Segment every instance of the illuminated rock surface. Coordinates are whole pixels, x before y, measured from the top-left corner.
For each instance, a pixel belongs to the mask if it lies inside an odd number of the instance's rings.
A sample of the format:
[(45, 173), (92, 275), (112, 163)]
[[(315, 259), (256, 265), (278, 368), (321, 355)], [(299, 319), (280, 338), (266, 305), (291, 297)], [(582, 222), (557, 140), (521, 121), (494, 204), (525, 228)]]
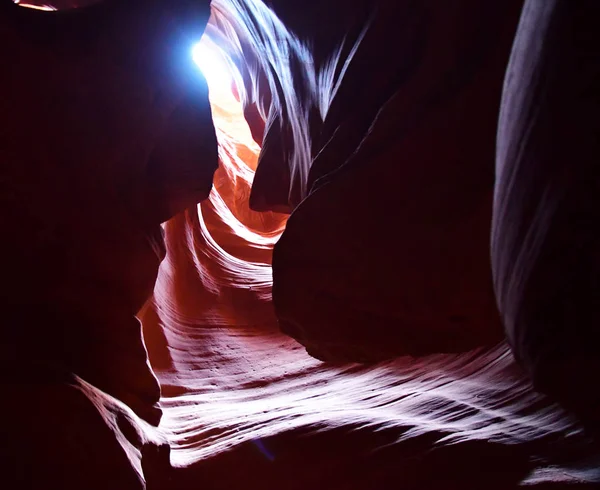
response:
[[(8, 423), (1, 459), (8, 462), (8, 488), (291, 489), (317, 488), (510, 489), (528, 484), (541, 488), (593, 488), (600, 483), (600, 451), (578, 420), (535, 389), (505, 343), (492, 289), (489, 238), (494, 186), (494, 141), (504, 72), (519, 13), (519, 2), (488, 9), (479, 2), (381, 2), (370, 17), (369, 2), (345, 4), (330, 2), (273, 2), (271, 11), (258, 1), (215, 0), (207, 33), (239, 72), (235, 98), (229, 83), (213, 84), (207, 72), (212, 109), (190, 54), (208, 19), (207, 4), (147, 2), (107, 2), (49, 24), (2, 9), (3, 56), (11, 70), (1, 83), (14, 97), (0, 99), (2, 114), (13, 114), (1, 133), (3, 229), (12, 231), (1, 247), (7, 261), (2, 353), (7, 399), (1, 414)], [(496, 276), (500, 307), (513, 345), (511, 301)], [(396, 39), (399, 49), (383, 56), (381, 46)], [(133, 315), (151, 295), (138, 314), (144, 328), (144, 342)], [(375, 365), (346, 362), (389, 358)], [(165, 254), (157, 223), (164, 220)], [(491, 243), (498, 273), (498, 240)], [(371, 71), (359, 67), (371, 59)]]

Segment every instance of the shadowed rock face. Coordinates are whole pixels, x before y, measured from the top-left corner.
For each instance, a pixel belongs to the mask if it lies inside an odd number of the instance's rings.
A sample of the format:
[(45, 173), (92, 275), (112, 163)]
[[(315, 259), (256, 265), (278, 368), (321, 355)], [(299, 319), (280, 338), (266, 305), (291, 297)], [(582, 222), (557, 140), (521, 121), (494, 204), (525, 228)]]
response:
[[(405, 354), (419, 355), (438, 352), (462, 351), (499, 341), (503, 337), (493, 294), (489, 258), (489, 229), (493, 183), (495, 135), (502, 80), (518, 18), (520, 2), (510, 2), (500, 7), (468, 1), (444, 4), (423, 2), (382, 3), (374, 16), (372, 32), (368, 31), (348, 69), (348, 84), (344, 78), (324, 122), (322, 140), (326, 142), (313, 161), (309, 176), (310, 193), (292, 214), (274, 253), (274, 304), (283, 330), (304, 345), (313, 356), (332, 361), (379, 360)], [(407, 24), (400, 39), (396, 36), (398, 18)], [(391, 52), (380, 47), (393, 45)]]
[[(1, 409), (4, 420), (10, 420), (11, 426), (3, 429), (4, 444), (0, 452), (4, 462), (2, 476), (4, 484), (11, 488), (35, 488), (70, 489), (87, 488), (97, 490), (112, 488), (132, 490), (146, 488), (145, 480), (156, 473), (167, 474), (168, 443), (155, 429), (135, 415), (126, 405), (79, 378), (68, 373), (49, 376), (47, 367), (42, 375), (3, 385), (3, 394), (12, 402)], [(149, 464), (153, 465), (152, 471), (146, 471)]]
[[(114, 450), (101, 444), (109, 437), (124, 439), (119, 429), (98, 416), (93, 392), (125, 404), (149, 424), (158, 425), (161, 414), (158, 404), (161, 389), (149, 366), (139, 321), (134, 317), (152, 293), (158, 268), (166, 252), (160, 223), (208, 196), (217, 164), (217, 147), (205, 81), (188, 56), (191, 45), (201, 37), (209, 15), (207, 2), (155, 2), (107, 2), (84, 9), (61, 12), (44, 12), (17, 7), (6, 1), (0, 5), (1, 58), (9, 69), (0, 79), (2, 124), (0, 135), (0, 225), (5, 232), (0, 249), (5, 265), (3, 270), (1, 363), (4, 369), (14, 373), (9, 381), (28, 387), (28, 400), (37, 397), (51, 405), (48, 412), (11, 411), (10, 440), (17, 440), (24, 425), (58, 424), (75, 417), (55, 439), (56, 454), (67, 458), (78, 450), (68, 444), (71, 437), (83, 437), (90, 444), (98, 437), (94, 454), (106, 451), (112, 459)], [(91, 385), (92, 398), (77, 393), (73, 374)], [(35, 475), (36, 458), (54, 458), (40, 449), (23, 470)], [(79, 434), (89, 426), (89, 435)], [(102, 460), (89, 455), (88, 461)]]
[(180, 2), (169, 7), (157, 2), (141, 5), (108, 2), (79, 11), (43, 12), (3, 5), (3, 58), (11, 70), (2, 80), (2, 112), (12, 117), (4, 122), (1, 140), (3, 185), (2, 227), (12, 234), (2, 245), (3, 256), (10, 258), (5, 279), (10, 288), (3, 300), (10, 319), (5, 326), (6, 336), (18, 350), (33, 350), (37, 356), (67, 367), (102, 389), (124, 398), (141, 411), (158, 401), (159, 388), (147, 365), (139, 324), (134, 316), (152, 292), (159, 264), (165, 253), (160, 223), (208, 196), (217, 162), (216, 143), (205, 82), (188, 57), (191, 42), (201, 36), (208, 16), (207, 6)]
[(599, 336), (600, 288), (600, 207), (598, 198), (600, 190), (600, 125), (597, 118), (600, 108), (600, 38), (595, 21), (600, 14), (600, 5), (592, 0), (575, 3), (564, 1), (530, 2), (524, 10), (507, 73), (499, 124), (497, 158), (497, 177), (492, 234), (492, 258), (497, 296), (507, 335), (516, 356), (529, 371), (538, 388), (557, 397), (595, 425), (600, 426), (600, 395), (595, 378), (600, 368)]

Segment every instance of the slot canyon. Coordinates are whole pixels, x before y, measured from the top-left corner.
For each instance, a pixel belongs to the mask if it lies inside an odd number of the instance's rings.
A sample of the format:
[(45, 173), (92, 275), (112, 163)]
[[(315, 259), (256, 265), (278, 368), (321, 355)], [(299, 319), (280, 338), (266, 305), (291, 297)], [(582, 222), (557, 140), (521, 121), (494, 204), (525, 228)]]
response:
[(3, 378), (0, 489), (230, 490), (373, 489), (425, 490), (600, 489), (600, 0), (234, 0), (0, 0), (1, 76), (0, 184), (3, 272), (0, 294)]

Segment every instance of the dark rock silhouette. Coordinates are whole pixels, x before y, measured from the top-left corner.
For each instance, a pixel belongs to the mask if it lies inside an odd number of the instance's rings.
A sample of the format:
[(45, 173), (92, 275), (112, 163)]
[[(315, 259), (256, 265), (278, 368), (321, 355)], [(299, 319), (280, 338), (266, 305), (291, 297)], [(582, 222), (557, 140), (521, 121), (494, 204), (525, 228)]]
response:
[(598, 429), (600, 425), (600, 393), (593, 380), (600, 367), (599, 345), (600, 265), (598, 254), (600, 241), (598, 192), (600, 188), (600, 128), (597, 115), (600, 108), (598, 85), (600, 78), (600, 38), (592, 21), (600, 15), (600, 6), (595, 2), (551, 2), (529, 2), (523, 13), (507, 72), (498, 132), (496, 196), (492, 240), (492, 255), (496, 289), (507, 335), (516, 356), (527, 369), (538, 388), (553, 395), (574, 409)]

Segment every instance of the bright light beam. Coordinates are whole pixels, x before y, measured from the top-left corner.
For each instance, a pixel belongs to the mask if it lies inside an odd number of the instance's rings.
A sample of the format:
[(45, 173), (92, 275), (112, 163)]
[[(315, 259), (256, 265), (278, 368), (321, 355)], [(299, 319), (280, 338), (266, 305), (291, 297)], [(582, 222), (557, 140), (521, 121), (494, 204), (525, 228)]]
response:
[(231, 91), (231, 87), (233, 78), (230, 70), (222, 56), (217, 51), (217, 49), (211, 41), (204, 39), (192, 47), (192, 57), (197, 66), (199, 67), (206, 79), (211, 92)]

